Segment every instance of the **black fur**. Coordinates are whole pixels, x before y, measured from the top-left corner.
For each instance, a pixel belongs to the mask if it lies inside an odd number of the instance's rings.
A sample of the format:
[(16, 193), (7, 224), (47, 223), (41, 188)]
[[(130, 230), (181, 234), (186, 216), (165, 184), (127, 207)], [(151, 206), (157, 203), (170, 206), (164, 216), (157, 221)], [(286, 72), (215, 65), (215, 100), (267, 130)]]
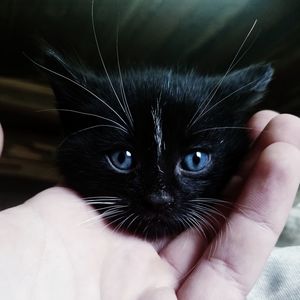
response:
[[(122, 73), (124, 89), (133, 120), (133, 128), (119, 104), (106, 76), (70, 63), (59, 54), (52, 50), (47, 50), (48, 59), (47, 67), (67, 77), (66, 79), (52, 72), (48, 72), (57, 101), (57, 107), (60, 111), (61, 120), (66, 133), (66, 139), (58, 150), (58, 163), (67, 185), (80, 193), (83, 197), (116, 196), (123, 199), (116, 204), (123, 204), (122, 213), (105, 218), (115, 226), (122, 224), (121, 228), (137, 235), (151, 239), (176, 234), (195, 224), (190, 216), (200, 222), (201, 209), (192, 200), (198, 198), (219, 198), (224, 187), (249, 147), (248, 132), (241, 128), (227, 128), (221, 129), (215, 127), (244, 127), (255, 110), (255, 106), (261, 99), (272, 76), (273, 71), (270, 65), (255, 65), (230, 73), (224, 78), (220, 76), (203, 76), (194, 72), (179, 74), (171, 70), (157, 69), (128, 70)], [(178, 166), (184, 155), (195, 149), (199, 149), (211, 154), (210, 164), (204, 171), (197, 174), (183, 172)], [(106, 155), (117, 149), (128, 149), (135, 155), (136, 167), (130, 173), (118, 172), (108, 162)], [(155, 127), (152, 114), (155, 109), (161, 111), (162, 151), (158, 158), (157, 142), (154, 137)], [(72, 112), (65, 110), (72, 110), (97, 115), (114, 121), (125, 127), (128, 132), (111, 127), (117, 124), (107, 120)], [(122, 93), (119, 73), (111, 76), (112, 83), (120, 99)], [(207, 200), (206, 207), (213, 209), (217, 204), (213, 201)], [(190, 121), (198, 110), (197, 116), (202, 115), (192, 126)], [(103, 212), (112, 206), (97, 204), (95, 208), (101, 208)], [(98, 127), (82, 130), (97, 125), (104, 125), (107, 127)], [(97, 98), (96, 96), (113, 108), (115, 112)], [(204, 231), (208, 229), (208, 225), (202, 224)], [(201, 214), (210, 223), (209, 216)], [(73, 82), (80, 83), (81, 87)]]

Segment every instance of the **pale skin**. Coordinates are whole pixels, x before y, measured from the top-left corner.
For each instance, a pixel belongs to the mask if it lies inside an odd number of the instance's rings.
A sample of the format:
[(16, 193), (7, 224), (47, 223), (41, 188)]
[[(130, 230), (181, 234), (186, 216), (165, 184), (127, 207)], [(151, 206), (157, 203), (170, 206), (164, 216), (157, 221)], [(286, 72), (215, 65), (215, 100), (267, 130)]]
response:
[[(114, 232), (105, 226), (104, 222), (95, 218), (93, 222), (83, 222), (96, 216), (95, 212), (73, 192), (65, 188), (57, 187), (46, 190), (19, 206), (0, 212), (0, 284), (1, 298), (29, 300), (35, 299), (92, 300), (171, 300), (175, 299), (186, 300), (212, 299), (233, 300), (245, 299), (263, 269), (264, 265), (282, 230), (295, 197), (300, 180), (300, 121), (297, 117), (289, 115), (280, 115), (271, 111), (261, 111), (252, 117), (248, 124), (255, 144), (227, 191), (238, 203), (231, 213), (227, 223), (215, 238), (212, 247), (196, 232), (186, 232), (159, 248), (149, 242)], [(3, 134), (0, 129), (0, 149), (2, 148)]]

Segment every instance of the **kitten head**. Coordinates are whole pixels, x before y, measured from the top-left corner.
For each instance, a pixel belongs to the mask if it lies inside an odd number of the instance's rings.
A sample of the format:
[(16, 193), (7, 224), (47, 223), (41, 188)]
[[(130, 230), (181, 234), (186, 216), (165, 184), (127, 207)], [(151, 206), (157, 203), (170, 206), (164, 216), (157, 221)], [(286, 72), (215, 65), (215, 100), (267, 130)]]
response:
[(217, 212), (217, 207), (222, 190), (249, 147), (248, 133), (245, 127), (248, 119), (255, 110), (255, 106), (261, 100), (274, 71), (269, 65), (256, 65), (221, 76), (203, 76), (193, 72), (183, 74), (163, 69), (128, 70), (121, 75), (111, 75), (110, 79), (96, 70), (90, 70), (68, 63), (61, 55), (49, 49), (48, 55), (50, 59), (48, 64), (50, 79), (57, 101), (57, 107), (60, 111), (61, 120), (66, 133), (66, 138), (58, 150), (58, 164), (67, 184), (89, 200), (111, 225), (143, 237), (151, 239), (179, 233), (189, 227), (196, 227), (203, 232), (210, 229), (213, 221), (210, 216)]

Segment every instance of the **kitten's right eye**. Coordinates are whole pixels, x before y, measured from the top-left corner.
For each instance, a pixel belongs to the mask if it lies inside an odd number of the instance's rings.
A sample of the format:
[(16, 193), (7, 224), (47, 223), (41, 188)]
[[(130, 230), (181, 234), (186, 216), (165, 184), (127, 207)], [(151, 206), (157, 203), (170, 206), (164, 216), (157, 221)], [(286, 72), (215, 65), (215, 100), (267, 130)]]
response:
[(108, 160), (113, 167), (119, 171), (124, 172), (128, 172), (132, 170), (134, 166), (134, 160), (133, 156), (131, 152), (127, 150), (117, 150), (107, 155)]
[(197, 173), (202, 171), (209, 165), (210, 159), (210, 155), (207, 153), (203, 151), (197, 151), (189, 153), (183, 158), (183, 159), (181, 163), (181, 168), (186, 171), (194, 173)]

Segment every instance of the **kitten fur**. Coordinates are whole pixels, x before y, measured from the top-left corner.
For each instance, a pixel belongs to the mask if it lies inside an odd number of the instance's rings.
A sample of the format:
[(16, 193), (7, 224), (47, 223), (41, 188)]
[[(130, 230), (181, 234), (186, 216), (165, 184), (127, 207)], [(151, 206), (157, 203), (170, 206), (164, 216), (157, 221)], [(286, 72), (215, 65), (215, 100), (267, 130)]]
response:
[[(58, 149), (57, 158), (59, 167), (67, 186), (75, 190), (98, 210), (112, 227), (147, 239), (153, 239), (175, 235), (192, 226), (205, 235), (215, 227), (214, 221), (220, 212), (222, 205), (230, 205), (230, 200), (220, 200), (224, 187), (237, 168), (249, 147), (248, 131), (245, 127), (250, 116), (255, 112), (256, 106), (261, 100), (272, 77), (273, 69), (269, 64), (258, 64), (223, 75), (207, 76), (193, 72), (178, 73), (172, 70), (152, 68), (126, 70), (119, 74), (110, 74), (110, 79), (96, 70), (87, 69), (75, 64), (50, 47), (46, 52), (46, 59), (43, 69), (47, 71), (55, 96), (66, 138)], [(184, 157), (194, 151), (200, 151), (209, 154), (207, 166), (199, 172), (190, 172), (181, 167)], [(129, 151), (134, 161), (134, 168), (128, 172), (116, 169), (107, 158), (117, 151)]]

